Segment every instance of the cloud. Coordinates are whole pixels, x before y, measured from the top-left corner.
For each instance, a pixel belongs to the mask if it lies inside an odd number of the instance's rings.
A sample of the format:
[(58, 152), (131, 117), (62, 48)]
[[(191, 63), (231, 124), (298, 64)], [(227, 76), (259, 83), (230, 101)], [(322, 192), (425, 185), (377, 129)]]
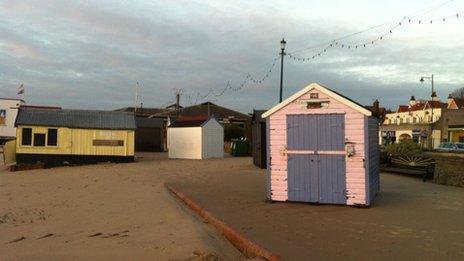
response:
[[(310, 56), (322, 50), (321, 43), (406, 14), (419, 4), (432, 6), (437, 3), (431, 0), (381, 5), (370, 1), (317, 3), (294, 1), (272, 1), (260, 2), (238, 1), (95, 1), (5, 1), (0, 2), (0, 88), (5, 96), (14, 96), (17, 84), (24, 81), (28, 103), (48, 104), (74, 108), (99, 108), (110, 109), (132, 105), (134, 85), (138, 80), (141, 84), (141, 95), (144, 106), (161, 106), (172, 100), (172, 88), (184, 89), (183, 104), (195, 101), (197, 92), (206, 93), (211, 87), (218, 93), (229, 81), (236, 88), (250, 71), (257, 79), (265, 75), (274, 58), (278, 57), (278, 43), (282, 37), (286, 37), (288, 52), (310, 46), (319, 46), (294, 54), (302, 56)], [(374, 46), (357, 50), (331, 49), (326, 54), (310, 63), (296, 62), (286, 57), (284, 75), (286, 96), (312, 82), (321, 82), (363, 103), (371, 103), (373, 98), (380, 98), (381, 102), (393, 107), (407, 100), (410, 95), (426, 97), (429, 89), (416, 80), (423, 74), (436, 74), (438, 92), (444, 99), (452, 89), (462, 86), (463, 53), (455, 51), (463, 48), (462, 20), (455, 19), (446, 23), (429, 26), (407, 25)], [(247, 113), (253, 108), (268, 108), (277, 102), (279, 78), (279, 63), (269, 77), (262, 85), (248, 84), (241, 91), (228, 90), (223, 97), (211, 97), (206, 98)], [(377, 37), (395, 23), (391, 23), (345, 40), (349, 44)], [(452, 3), (433, 12), (422, 14), (417, 17), (438, 16), (464, 9), (459, 3)]]

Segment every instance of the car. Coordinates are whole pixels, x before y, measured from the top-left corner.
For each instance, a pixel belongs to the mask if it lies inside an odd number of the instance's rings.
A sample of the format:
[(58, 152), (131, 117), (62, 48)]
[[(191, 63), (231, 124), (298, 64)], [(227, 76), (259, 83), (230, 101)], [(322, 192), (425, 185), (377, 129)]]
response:
[(444, 142), (440, 144), (436, 149), (442, 151), (463, 151), (464, 153), (464, 143), (458, 143), (448, 142)]

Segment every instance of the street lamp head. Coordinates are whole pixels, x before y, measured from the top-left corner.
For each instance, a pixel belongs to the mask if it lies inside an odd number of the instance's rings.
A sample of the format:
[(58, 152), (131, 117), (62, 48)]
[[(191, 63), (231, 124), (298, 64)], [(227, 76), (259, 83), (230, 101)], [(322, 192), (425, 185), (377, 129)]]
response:
[(283, 51), (285, 48), (286, 42), (284, 38), (282, 38), (282, 40), (280, 42), (280, 46)]
[(424, 81), (424, 77), (421, 77), (420, 82), (423, 83)]

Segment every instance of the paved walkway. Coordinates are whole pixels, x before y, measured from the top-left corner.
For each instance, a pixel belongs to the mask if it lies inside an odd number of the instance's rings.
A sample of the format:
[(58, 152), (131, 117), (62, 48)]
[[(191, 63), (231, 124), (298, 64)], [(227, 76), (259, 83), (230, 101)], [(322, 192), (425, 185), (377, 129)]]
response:
[(289, 260), (332, 260), (336, 259), (357, 260), (464, 260), (464, 188), (450, 187), (422, 182), (419, 178), (389, 174), (381, 174), (381, 191), (371, 208), (366, 209), (342, 206), (314, 205), (295, 203), (270, 203), (265, 201), (265, 186), (264, 171), (255, 168), (243, 159), (230, 159), (242, 164), (242, 168), (232, 173), (224, 169), (213, 172), (204, 171), (202, 179), (176, 179), (172, 183), (185, 193), (195, 199), (207, 209), (258, 243)]

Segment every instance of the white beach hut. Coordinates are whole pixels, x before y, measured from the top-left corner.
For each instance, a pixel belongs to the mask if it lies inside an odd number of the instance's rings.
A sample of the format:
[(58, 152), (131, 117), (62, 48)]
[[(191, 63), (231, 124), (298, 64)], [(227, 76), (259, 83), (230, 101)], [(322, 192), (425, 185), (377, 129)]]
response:
[(222, 126), (214, 117), (200, 119), (190, 118), (180, 119), (175, 121), (168, 126), (168, 144), (169, 158), (195, 159), (218, 158), (222, 158), (224, 154), (223, 145), (224, 131)]

